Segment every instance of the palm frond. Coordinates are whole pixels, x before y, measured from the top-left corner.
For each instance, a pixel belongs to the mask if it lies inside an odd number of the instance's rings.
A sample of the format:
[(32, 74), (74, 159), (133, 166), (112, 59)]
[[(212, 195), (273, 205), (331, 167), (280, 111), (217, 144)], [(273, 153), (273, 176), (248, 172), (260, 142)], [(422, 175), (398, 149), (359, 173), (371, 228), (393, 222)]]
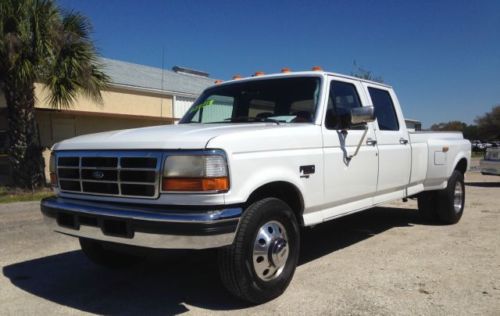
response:
[(4, 85), (6, 81), (31, 84), (38, 82), (45, 83), (50, 93), (47, 101), (55, 108), (66, 108), (71, 106), (79, 93), (97, 102), (102, 102), (101, 90), (105, 88), (109, 80), (98, 61), (98, 54), (91, 40), (92, 29), (89, 19), (77, 12), (61, 12), (53, 0), (0, 0), (0, 88)]
[(102, 71), (102, 67), (97, 60), (98, 56), (95, 48), (89, 38), (90, 26), (88, 20), (79, 14), (70, 13), (63, 18), (62, 27), (62, 31), (60, 35), (61, 45), (57, 53), (51, 63), (51, 68), (47, 73), (46, 83), (51, 92), (50, 102), (52, 106), (65, 108), (70, 106), (75, 100), (77, 94), (82, 94), (98, 103), (102, 102), (101, 90), (106, 88), (110, 78)]
[(60, 18), (53, 1), (51, 0), (2, 0), (0, 6), (1, 11), (0, 18), (0, 34), (1, 38), (0, 43), (0, 68), (3, 74), (0, 80), (11, 80), (18, 81), (33, 82), (38, 79), (40, 71), (47, 57), (51, 54), (53, 49), (54, 27)]
[(67, 35), (72, 35), (77, 37), (83, 40), (90, 40), (90, 36), (92, 29), (90, 22), (88, 18), (77, 12), (72, 11), (64, 14), (62, 24), (64, 30)]
[(54, 41), (58, 33), (58, 26), (60, 23), (60, 15), (57, 8), (52, 0), (34, 0), (34, 5), (30, 7), (31, 12), (29, 22), (30, 32), (26, 32), (31, 36), (30, 44), (31, 42), (31, 57), (35, 64), (43, 64), (45, 59), (53, 54), (57, 44)]

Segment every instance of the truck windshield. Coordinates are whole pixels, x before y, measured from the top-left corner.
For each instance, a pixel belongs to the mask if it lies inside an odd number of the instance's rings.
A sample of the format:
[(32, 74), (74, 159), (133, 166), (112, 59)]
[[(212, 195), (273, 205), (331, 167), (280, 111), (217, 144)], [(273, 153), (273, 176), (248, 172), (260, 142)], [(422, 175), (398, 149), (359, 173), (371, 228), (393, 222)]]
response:
[(320, 77), (291, 77), (289, 78), (264, 79), (245, 81), (212, 87), (204, 92), (185, 114), (180, 123), (243, 123), (254, 122), (313, 123), (318, 102), (320, 86)]

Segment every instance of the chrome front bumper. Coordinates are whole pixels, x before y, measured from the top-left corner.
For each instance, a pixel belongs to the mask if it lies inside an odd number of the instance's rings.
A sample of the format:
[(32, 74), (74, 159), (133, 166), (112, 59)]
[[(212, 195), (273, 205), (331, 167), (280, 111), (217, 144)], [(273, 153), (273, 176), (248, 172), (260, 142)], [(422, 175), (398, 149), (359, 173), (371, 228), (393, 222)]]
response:
[(241, 207), (205, 209), (178, 207), (162, 207), (113, 203), (91, 202), (80, 200), (55, 197), (42, 200), (41, 209), (46, 222), (54, 231), (72, 236), (136, 246), (152, 248), (169, 249), (201, 249), (221, 247), (232, 244), (242, 211)]

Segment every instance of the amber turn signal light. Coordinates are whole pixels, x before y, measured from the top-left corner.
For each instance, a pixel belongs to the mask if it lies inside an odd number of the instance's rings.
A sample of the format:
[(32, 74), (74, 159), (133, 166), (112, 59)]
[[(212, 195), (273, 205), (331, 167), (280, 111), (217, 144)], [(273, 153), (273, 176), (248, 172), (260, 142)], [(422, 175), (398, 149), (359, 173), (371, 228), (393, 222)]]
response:
[(205, 191), (227, 191), (229, 188), (229, 179), (226, 177), (217, 177), (213, 178), (163, 178), (162, 183), (162, 191), (196, 191), (200, 192)]

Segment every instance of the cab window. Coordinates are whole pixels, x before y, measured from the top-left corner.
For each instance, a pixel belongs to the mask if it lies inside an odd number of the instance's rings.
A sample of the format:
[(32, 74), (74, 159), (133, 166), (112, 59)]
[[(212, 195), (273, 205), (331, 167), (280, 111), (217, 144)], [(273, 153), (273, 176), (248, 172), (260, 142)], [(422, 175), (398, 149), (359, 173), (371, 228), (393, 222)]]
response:
[(325, 120), (325, 126), (329, 129), (346, 129), (349, 125), (351, 109), (358, 107), (361, 107), (360, 99), (355, 86), (350, 83), (339, 81), (332, 81), (330, 84), (330, 89), (327, 110)]
[(368, 87), (369, 93), (374, 106), (375, 114), (378, 124), (380, 130), (391, 131), (399, 131), (399, 124), (397, 115), (395, 111), (394, 105), (391, 97), (388, 91), (380, 89)]

